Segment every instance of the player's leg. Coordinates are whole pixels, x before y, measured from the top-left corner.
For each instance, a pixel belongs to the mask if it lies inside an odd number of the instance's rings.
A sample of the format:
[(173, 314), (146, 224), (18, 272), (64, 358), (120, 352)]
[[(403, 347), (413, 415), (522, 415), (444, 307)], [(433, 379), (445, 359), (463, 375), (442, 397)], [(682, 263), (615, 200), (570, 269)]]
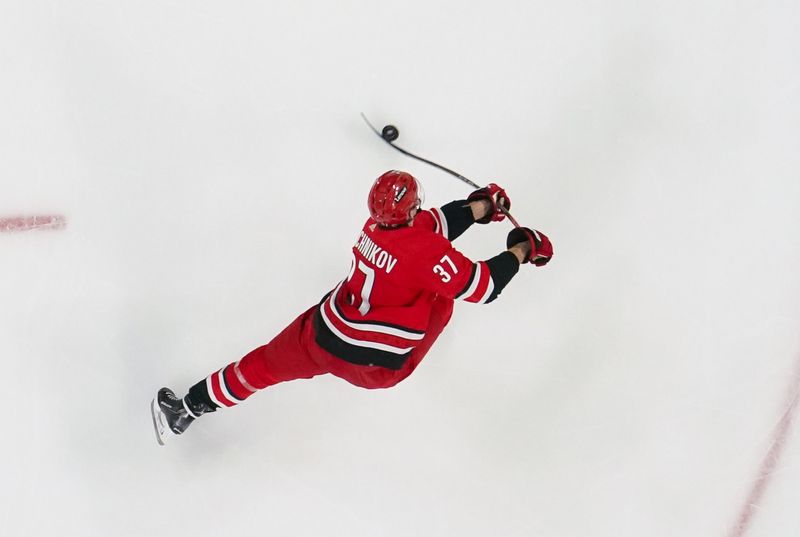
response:
[(157, 437), (160, 443), (170, 434), (181, 434), (196, 419), (221, 407), (234, 407), (258, 391), (279, 382), (316, 376), (328, 371), (310, 357), (307, 346), (308, 328), (315, 306), (304, 312), (270, 342), (250, 352), (240, 360), (229, 364), (193, 385), (185, 397), (178, 399), (170, 389), (162, 388), (153, 402), (152, 411)]
[(194, 385), (189, 392), (189, 397), (192, 403), (204, 403), (215, 410), (221, 407), (233, 407), (245, 400), (258, 391), (280, 382), (298, 379), (306, 379), (326, 372), (319, 364), (310, 357), (307, 348), (307, 329), (316, 306), (303, 313), (267, 344), (252, 350), (239, 361), (231, 363)]

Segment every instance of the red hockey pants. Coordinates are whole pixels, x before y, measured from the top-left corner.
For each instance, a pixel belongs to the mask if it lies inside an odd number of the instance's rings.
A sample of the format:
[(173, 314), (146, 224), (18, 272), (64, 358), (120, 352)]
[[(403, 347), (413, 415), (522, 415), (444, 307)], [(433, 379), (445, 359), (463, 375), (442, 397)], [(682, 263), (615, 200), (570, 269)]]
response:
[(251, 395), (256, 391), (278, 383), (298, 379), (305, 379), (324, 374), (332, 374), (358, 386), (369, 389), (387, 388), (395, 385), (410, 375), (419, 364), (450, 320), (453, 309), (453, 300), (439, 297), (434, 302), (425, 336), (413, 350), (401, 370), (393, 370), (377, 366), (356, 365), (338, 358), (318, 346), (314, 339), (313, 316), (318, 306), (313, 306), (298, 317), (269, 343), (253, 350), (237, 362), (231, 364), (207, 378), (208, 394), (221, 406), (233, 406)]

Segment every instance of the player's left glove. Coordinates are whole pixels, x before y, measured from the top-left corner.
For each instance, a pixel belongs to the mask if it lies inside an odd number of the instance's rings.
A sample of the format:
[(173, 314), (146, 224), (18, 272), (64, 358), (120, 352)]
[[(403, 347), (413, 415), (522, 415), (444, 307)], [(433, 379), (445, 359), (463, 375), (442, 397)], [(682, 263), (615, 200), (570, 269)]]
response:
[(487, 200), (491, 204), (491, 208), (483, 218), (476, 220), (476, 223), (483, 224), (487, 224), (493, 221), (501, 221), (505, 219), (505, 214), (500, 210), (499, 205), (502, 205), (507, 211), (510, 210), (511, 203), (504, 189), (497, 184), (491, 183), (486, 186), (471, 193), (467, 199), (468, 202)]
[(539, 231), (523, 227), (519, 227), (511, 230), (507, 237), (507, 247), (509, 248), (523, 242), (528, 242), (531, 248), (523, 263), (532, 263), (537, 266), (544, 266), (549, 262), (553, 254), (553, 247), (548, 237)]

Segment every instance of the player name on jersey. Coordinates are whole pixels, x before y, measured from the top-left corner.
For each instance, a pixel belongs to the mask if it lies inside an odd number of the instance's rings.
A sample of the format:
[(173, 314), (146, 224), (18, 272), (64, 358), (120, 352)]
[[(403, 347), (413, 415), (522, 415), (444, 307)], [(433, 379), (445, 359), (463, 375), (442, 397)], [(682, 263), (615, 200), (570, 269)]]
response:
[(397, 263), (397, 259), (387, 251), (376, 245), (364, 231), (362, 231), (357, 242), (356, 241), (355, 247), (367, 260), (378, 268), (384, 270), (387, 274), (390, 273)]

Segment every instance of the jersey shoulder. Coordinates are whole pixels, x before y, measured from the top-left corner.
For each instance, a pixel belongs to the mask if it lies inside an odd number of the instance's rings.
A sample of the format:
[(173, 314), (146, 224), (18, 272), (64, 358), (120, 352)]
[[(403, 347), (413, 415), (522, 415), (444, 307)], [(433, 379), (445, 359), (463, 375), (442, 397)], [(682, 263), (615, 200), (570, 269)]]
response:
[(418, 226), (416, 217), (413, 225), (397, 230), (384, 231), (382, 237), (390, 243), (397, 251), (398, 255), (419, 259), (423, 259), (438, 256), (443, 252), (449, 250), (452, 246), (451, 242), (441, 235), (426, 226)]
[(425, 229), (431, 231), (436, 232), (438, 223), (436, 218), (431, 210), (421, 210), (415, 217), (413, 223), (413, 227), (420, 229)]

